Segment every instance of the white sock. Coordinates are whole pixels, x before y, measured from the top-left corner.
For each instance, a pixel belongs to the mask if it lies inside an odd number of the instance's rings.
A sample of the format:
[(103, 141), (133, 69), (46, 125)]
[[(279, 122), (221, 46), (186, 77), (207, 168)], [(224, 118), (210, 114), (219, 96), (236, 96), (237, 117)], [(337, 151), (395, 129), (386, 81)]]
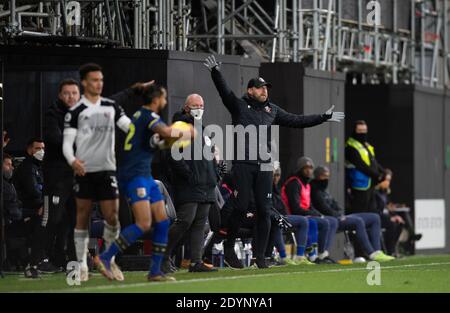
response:
[[(120, 233), (120, 225), (118, 222), (116, 226), (113, 226), (104, 221), (104, 226), (103, 237), (105, 245), (105, 249), (108, 249), (113, 242), (119, 237)], [(111, 257), (111, 262), (115, 262), (115, 256)]]
[(313, 254), (315, 255), (309, 256), (309, 260), (312, 262), (316, 262), (315, 261), (317, 258), (317, 254)]
[(89, 237), (88, 230), (81, 229), (75, 229), (74, 232), (74, 240), (77, 258), (78, 262), (80, 262), (82, 267), (86, 268), (88, 267), (87, 262), (87, 255), (88, 251)]
[(321, 252), (318, 256), (320, 260), (321, 258), (321, 260), (329, 256), (329, 254), (327, 250), (325, 250), (322, 254)]
[(372, 260), (374, 260), (376, 256), (380, 254), (381, 252), (382, 251), (378, 250), (370, 254), (369, 258)]
[(118, 222), (116, 226), (113, 226), (104, 221), (104, 225), (103, 238), (105, 242), (105, 248), (108, 249), (111, 244), (119, 237), (120, 233), (120, 225)]

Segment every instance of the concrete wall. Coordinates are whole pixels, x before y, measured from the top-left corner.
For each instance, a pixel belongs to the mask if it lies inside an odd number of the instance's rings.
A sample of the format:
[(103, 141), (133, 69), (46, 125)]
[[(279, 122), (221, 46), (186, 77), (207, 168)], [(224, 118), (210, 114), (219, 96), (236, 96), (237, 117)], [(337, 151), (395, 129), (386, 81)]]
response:
[[(261, 76), (274, 84), (270, 94), (271, 100), (289, 112), (300, 114), (322, 114), (333, 104), (337, 105), (335, 110), (344, 111), (345, 79), (343, 74), (332, 74), (303, 68), (302, 64), (288, 63), (264, 63), (261, 67)], [(317, 165), (326, 165), (330, 167), (332, 175), (330, 182), (330, 191), (343, 206), (344, 198), (344, 124), (326, 123), (312, 128), (300, 129), (280, 128), (280, 158), (284, 178), (295, 170), (296, 160), (301, 156), (305, 155), (311, 157)], [(329, 151), (327, 149), (327, 137), (330, 143)]]

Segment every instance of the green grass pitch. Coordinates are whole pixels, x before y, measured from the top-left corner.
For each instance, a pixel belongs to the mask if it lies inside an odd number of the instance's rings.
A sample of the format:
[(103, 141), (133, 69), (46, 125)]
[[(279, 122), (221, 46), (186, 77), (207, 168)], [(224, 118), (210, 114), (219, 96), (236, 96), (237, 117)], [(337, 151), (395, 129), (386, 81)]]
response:
[(264, 293), (285, 292), (412, 292), (450, 292), (450, 255), (440, 255), (438, 256), (415, 256), (381, 264), (381, 284), (372, 286), (367, 284), (367, 277), (370, 271), (366, 264), (340, 265), (290, 266), (272, 268), (261, 270), (251, 268), (240, 270), (222, 269), (216, 273), (190, 273), (182, 271), (174, 275), (178, 281), (169, 283), (151, 283), (146, 281), (145, 272), (125, 272), (125, 282), (110, 282), (95, 272), (89, 282), (84, 283), (80, 286), (67, 286), (65, 274), (43, 275), (41, 279), (35, 280), (24, 279), (23, 275), (13, 274), (6, 275), (4, 279), (0, 279), (0, 292), (152, 292), (209, 293), (232, 292), (260, 292)]

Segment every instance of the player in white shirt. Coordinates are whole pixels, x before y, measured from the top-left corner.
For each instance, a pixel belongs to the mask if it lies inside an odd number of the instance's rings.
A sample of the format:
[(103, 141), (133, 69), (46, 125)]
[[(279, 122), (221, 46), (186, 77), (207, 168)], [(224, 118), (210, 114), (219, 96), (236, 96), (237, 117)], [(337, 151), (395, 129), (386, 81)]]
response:
[[(130, 120), (125, 114), (122, 108), (112, 100), (101, 97), (103, 86), (103, 76), (101, 67), (95, 64), (85, 64), (80, 69), (80, 77), (84, 92), (79, 102), (65, 115), (65, 124), (63, 146), (63, 152), (65, 157), (74, 170), (76, 182), (75, 191), (77, 210), (77, 218), (74, 233), (74, 238), (77, 258), (80, 263), (81, 273), (80, 281), (88, 281), (87, 255), (88, 251), (89, 235), (88, 228), (93, 202), (98, 201), (105, 220), (103, 236), (107, 248), (117, 238), (120, 232), (120, 225), (118, 220), (119, 196), (116, 174), (115, 143), (115, 129), (116, 125), (127, 134)], [(113, 260), (110, 266), (116, 280), (123, 280), (123, 274)]]

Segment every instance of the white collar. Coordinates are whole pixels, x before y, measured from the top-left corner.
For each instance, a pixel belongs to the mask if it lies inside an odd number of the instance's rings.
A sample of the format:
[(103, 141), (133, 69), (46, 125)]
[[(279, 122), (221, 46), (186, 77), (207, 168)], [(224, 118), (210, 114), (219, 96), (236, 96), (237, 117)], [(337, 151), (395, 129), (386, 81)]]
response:
[(101, 102), (102, 98), (103, 97), (99, 97), (98, 101), (95, 103), (93, 103), (87, 99), (83, 94), (81, 98), (81, 99), (83, 103), (84, 103), (88, 106), (99, 106)]

